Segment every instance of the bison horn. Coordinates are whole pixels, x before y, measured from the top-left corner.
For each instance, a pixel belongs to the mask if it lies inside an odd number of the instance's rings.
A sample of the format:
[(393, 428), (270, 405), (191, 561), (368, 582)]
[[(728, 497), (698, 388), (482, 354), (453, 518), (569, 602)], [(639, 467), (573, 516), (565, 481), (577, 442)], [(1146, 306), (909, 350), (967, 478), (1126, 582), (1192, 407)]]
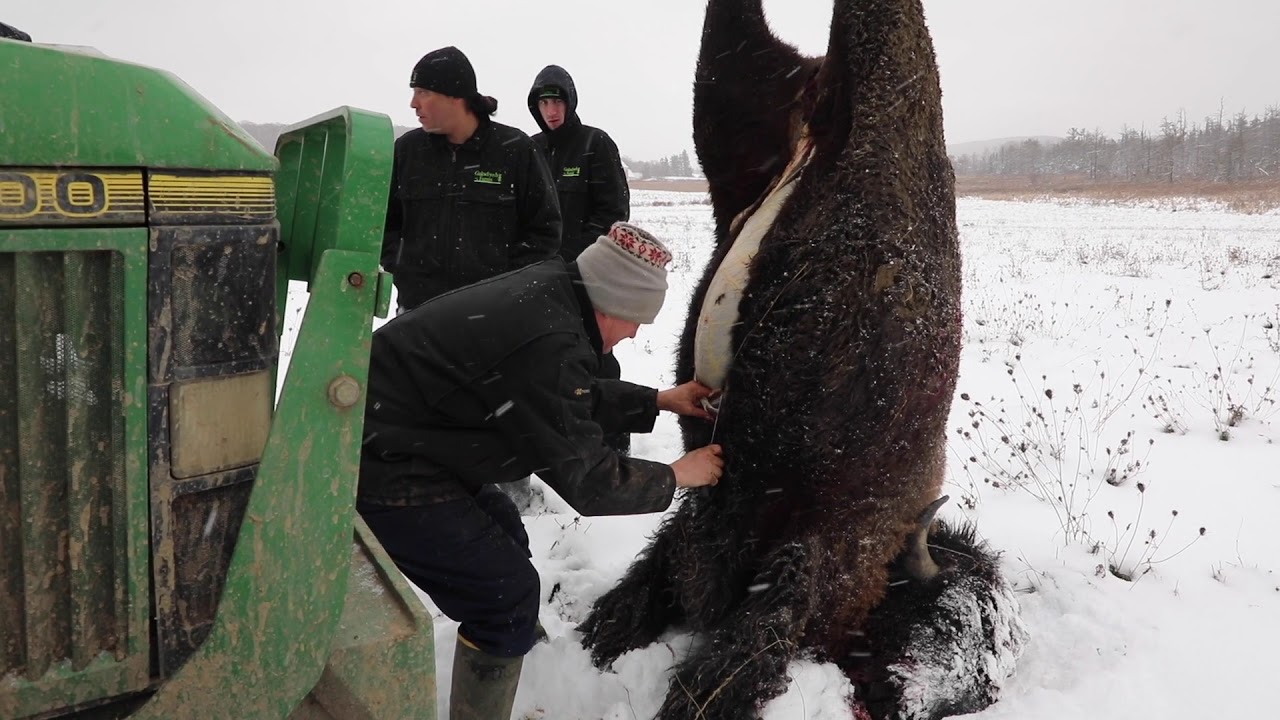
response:
[(912, 580), (923, 582), (931, 580), (940, 573), (940, 567), (933, 559), (928, 549), (928, 532), (936, 514), (943, 504), (948, 501), (949, 496), (945, 495), (932, 502), (924, 509), (918, 518), (916, 527), (908, 539), (908, 546), (905, 552), (904, 564), (908, 575)]

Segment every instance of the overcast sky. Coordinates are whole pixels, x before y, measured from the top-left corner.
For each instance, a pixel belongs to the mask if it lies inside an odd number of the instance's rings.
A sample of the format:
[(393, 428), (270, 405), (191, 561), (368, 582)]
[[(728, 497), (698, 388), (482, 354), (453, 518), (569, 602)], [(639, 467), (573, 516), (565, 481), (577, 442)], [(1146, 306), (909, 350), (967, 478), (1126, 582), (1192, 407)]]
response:
[[(236, 120), (293, 123), (344, 103), (386, 113), (399, 125), (414, 125), (407, 84), (412, 66), (426, 51), (456, 44), (473, 60), (481, 91), (500, 99), (498, 120), (534, 132), (524, 99), (534, 76), (544, 64), (561, 64), (573, 75), (580, 91), (582, 120), (610, 132), (626, 156), (648, 160), (691, 148), (691, 87), (704, 6), (700, 0), (364, 0), (223, 0), (197, 3), (184, 0), (13, 0), (0, 4), (0, 19), (31, 34), (39, 42), (91, 45), (109, 55), (171, 70)], [(1152, 127), (1182, 109), (1197, 123), (1224, 103), (1227, 112), (1262, 113), (1267, 105), (1280, 105), (1280, 0), (924, 0), (940, 63), (948, 143), (1027, 135), (1061, 135), (1072, 126), (1116, 133), (1123, 124)], [(824, 53), (831, 0), (766, 0), (765, 7), (778, 35), (810, 55)]]

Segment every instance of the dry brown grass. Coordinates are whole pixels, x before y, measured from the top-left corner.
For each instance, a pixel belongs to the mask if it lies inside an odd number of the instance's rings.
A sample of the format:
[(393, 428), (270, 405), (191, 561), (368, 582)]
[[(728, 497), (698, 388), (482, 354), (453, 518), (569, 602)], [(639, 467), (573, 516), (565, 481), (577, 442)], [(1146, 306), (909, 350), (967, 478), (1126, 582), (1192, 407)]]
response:
[(645, 179), (641, 180), (629, 180), (629, 187), (633, 190), (652, 190), (686, 192), (707, 192), (708, 187), (706, 181), (702, 179), (694, 179), (680, 180)]
[(1221, 203), (1236, 212), (1261, 213), (1280, 207), (1280, 180), (1254, 180), (1231, 183), (1217, 183), (1194, 180), (1178, 182), (1093, 182), (1083, 175), (1037, 176), (961, 176), (957, 178), (957, 195), (1002, 200), (1026, 200), (1044, 198), (1079, 198), (1108, 203), (1121, 203), (1165, 199), (1198, 199)]
[[(1254, 180), (1231, 183), (1217, 183), (1201, 181), (1163, 182), (1094, 182), (1082, 175), (1031, 176), (957, 176), (957, 195), (1000, 200), (1027, 200), (1047, 198), (1080, 198), (1105, 203), (1124, 203), (1163, 199), (1197, 199), (1221, 203), (1234, 211), (1253, 214), (1280, 208), (1280, 180)], [(707, 182), (700, 179), (676, 180), (630, 180), (630, 189), (687, 192), (707, 192)]]

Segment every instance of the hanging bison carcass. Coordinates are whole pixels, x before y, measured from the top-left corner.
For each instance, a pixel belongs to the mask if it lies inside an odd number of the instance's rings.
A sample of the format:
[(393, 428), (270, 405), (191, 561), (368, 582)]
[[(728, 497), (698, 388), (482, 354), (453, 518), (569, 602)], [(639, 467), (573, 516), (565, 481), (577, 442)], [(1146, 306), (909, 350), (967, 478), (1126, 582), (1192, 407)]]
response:
[(584, 642), (601, 666), (678, 624), (699, 633), (699, 641), (676, 669), (660, 719), (740, 720), (757, 716), (762, 703), (786, 689), (788, 663), (803, 652), (840, 665), (855, 682), (854, 712), (878, 718), (926, 719), (974, 711), (993, 702), (1025, 639), (1016, 604), (991, 552), (968, 530), (933, 522), (943, 482), (947, 423), (961, 352), (961, 262), (956, 222), (953, 172), (945, 150), (939, 77), (920, 0), (835, 0), (827, 55), (809, 59), (771, 34), (759, 0), (709, 0), (695, 81), (694, 138), (714, 209), (717, 249), (693, 297), (677, 363), (678, 380), (696, 379), (721, 390), (716, 423), (684, 422), (685, 445), (723, 444), (727, 466), (719, 486), (689, 493), (617, 586), (598, 600), (582, 627)]

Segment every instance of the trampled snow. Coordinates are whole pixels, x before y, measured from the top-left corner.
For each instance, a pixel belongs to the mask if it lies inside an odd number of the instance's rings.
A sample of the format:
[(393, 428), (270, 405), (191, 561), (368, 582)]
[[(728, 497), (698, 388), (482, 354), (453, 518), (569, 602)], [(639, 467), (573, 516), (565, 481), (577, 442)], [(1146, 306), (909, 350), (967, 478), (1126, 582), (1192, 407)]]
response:
[[(1273, 530), (1280, 508), (1280, 215), (1242, 215), (1170, 204), (1146, 207), (960, 200), (959, 213), (965, 264), (965, 349), (951, 423), (947, 518), (972, 520), (1002, 559), (1031, 638), (998, 704), (972, 717), (1053, 720), (1272, 718), (1280, 701), (1272, 681), (1280, 665), (1280, 532)], [(536, 515), (526, 518), (542, 583), (542, 621), (550, 637), (528, 656), (516, 704), (518, 718), (640, 720), (653, 716), (668, 689), (670, 667), (696, 640), (678, 630), (598, 671), (580, 645), (576, 626), (644, 546), (661, 515), (581, 519), (550, 492)], [(676, 254), (669, 298), (656, 322), (616, 350), (627, 380), (667, 388), (690, 294), (710, 253), (711, 208), (702, 194), (636, 191), (631, 219), (666, 241)], [(789, 690), (763, 708), (764, 720), (846, 719), (849, 683), (834, 666), (801, 659), (791, 665)], [(652, 434), (633, 437), (633, 455), (668, 462), (682, 454), (676, 421), (664, 414)], [(438, 707), (445, 718), (456, 625), (429, 606), (436, 618)]]

